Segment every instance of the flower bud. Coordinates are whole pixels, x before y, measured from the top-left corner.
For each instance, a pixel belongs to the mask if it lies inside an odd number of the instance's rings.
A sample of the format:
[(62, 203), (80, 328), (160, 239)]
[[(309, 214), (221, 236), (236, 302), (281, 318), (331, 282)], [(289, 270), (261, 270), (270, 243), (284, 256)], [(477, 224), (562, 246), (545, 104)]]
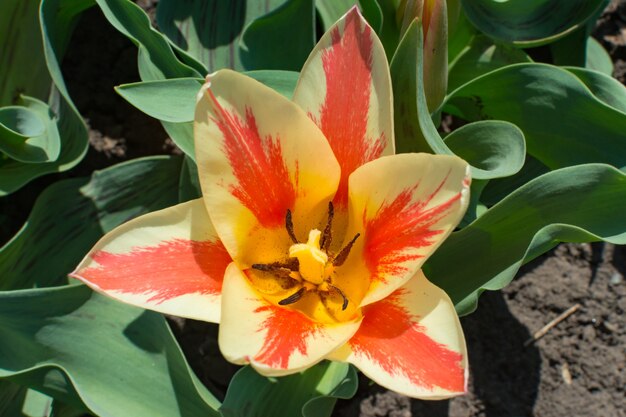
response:
[(402, 37), (412, 21), (417, 18), (422, 22), (424, 41), (423, 63), (424, 75), (424, 87), (429, 111), (433, 112), (442, 104), (447, 90), (448, 54), (448, 22), (446, 0), (401, 0), (397, 13), (397, 20)]

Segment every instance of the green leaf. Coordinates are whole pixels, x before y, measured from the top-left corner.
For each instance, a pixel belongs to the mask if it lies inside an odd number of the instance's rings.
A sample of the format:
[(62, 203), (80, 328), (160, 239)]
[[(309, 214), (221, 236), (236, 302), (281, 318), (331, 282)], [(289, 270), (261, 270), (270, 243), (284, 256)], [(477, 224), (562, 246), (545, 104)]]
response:
[(512, 64), (526, 62), (532, 62), (532, 60), (524, 51), (502, 43), (496, 43), (488, 37), (481, 35), (475, 35), (467, 46), (450, 65), (449, 75), (448, 90), (452, 91), (462, 85), (476, 78), (493, 70)]
[(27, 395), (28, 389), (26, 388), (6, 380), (0, 380), (0, 417), (17, 417), (15, 416), (23, 417), (21, 411)]
[(532, 47), (552, 42), (563, 37), (579, 28), (584, 28), (586, 22), (606, 5), (605, 0), (511, 0), (507, 1), (487, 0), (462, 0), (463, 9), (469, 21), (483, 33), (495, 39), (505, 42), (514, 44), (519, 47)]
[(220, 403), (203, 388), (197, 384), (169, 328), (161, 315), (117, 302), (97, 294), (81, 284), (55, 288), (0, 292), (0, 377), (25, 383), (50, 396), (76, 400), (76, 396), (95, 414), (101, 417), (133, 416), (204, 417), (219, 415), (216, 410)]
[(238, 46), (244, 28), (255, 19), (268, 13), (285, 2), (285, 0), (252, 1), (240, 0), (223, 1), (217, 0), (160, 0), (157, 7), (157, 24), (167, 38), (181, 50), (187, 53), (206, 68), (210, 72), (223, 68), (244, 69), (239, 52)]
[(450, 94), (444, 108), (448, 112), (467, 120), (495, 119), (508, 121), (518, 126), (524, 132), (528, 153), (551, 169), (580, 164), (597, 162), (610, 164), (620, 168), (626, 168), (626, 142), (623, 137), (626, 130), (626, 114), (606, 104), (592, 94), (581, 80), (567, 70), (544, 64), (517, 64), (493, 71), (462, 86)]
[(515, 125), (507, 122), (491, 120), (475, 122), (462, 126), (446, 136), (445, 143), (455, 154), (465, 160), (473, 167), (489, 174), (489, 178), (498, 178), (510, 176), (518, 172), (523, 166), (526, 153), (525, 142), (523, 134)]
[[(424, 152), (455, 155), (455, 151), (440, 136), (428, 112), (422, 80), (422, 44), (421, 24), (416, 20), (408, 28), (391, 62), (391, 75), (394, 92), (394, 117), (396, 137), (397, 152)], [(523, 136), (517, 127), (510, 124), (487, 123), (469, 127), (454, 135), (450, 143), (454, 145), (468, 157), (474, 179), (489, 179), (511, 174), (522, 166), (524, 158)], [(461, 146), (472, 142), (480, 146), (481, 154), (471, 153), (468, 146)], [(503, 135), (503, 139), (490, 133), (492, 132)]]
[[(21, 71), (29, 76), (35, 73), (46, 72), (50, 75), (42, 75), (41, 79), (52, 79), (52, 85), (48, 82), (44, 93), (22, 89), (37, 98), (48, 100), (45, 108), (36, 103), (31, 99), (25, 99), (30, 110), (35, 110), (47, 128), (45, 137), (40, 139), (40, 146), (47, 148), (47, 162), (35, 163), (26, 163), (11, 159), (0, 161), (0, 196), (6, 195), (18, 189), (33, 179), (46, 174), (68, 170), (77, 164), (83, 157), (87, 149), (88, 141), (87, 130), (82, 118), (72, 103), (64, 83), (59, 63), (66, 45), (70, 37), (75, 20), (81, 12), (92, 3), (88, 0), (42, 0), (40, 9), (23, 9), (25, 21), (41, 24), (41, 37), (36, 36), (40, 45), (18, 51), (25, 54), (29, 63), (27, 69), (15, 66), (9, 66), (12, 73)], [(37, 50), (43, 50), (47, 68), (30, 68), (37, 65)], [(25, 1), (21, 4), (34, 3), (31, 1)], [(33, 33), (39, 33), (38, 29)]]
[(315, 44), (316, 39), (315, 32), (315, 9), (313, 0), (287, 0), (285, 3), (271, 12), (252, 21), (243, 31), (240, 44), (241, 50), (241, 61), (244, 67), (249, 70), (260, 69), (274, 69), (299, 71), (304, 64)]
[(149, 18), (140, 7), (128, 0), (96, 0), (108, 21), (119, 31), (131, 40), (139, 48), (139, 56), (138, 60), (140, 76), (143, 81), (159, 80), (167, 78), (202, 77), (202, 75), (192, 67), (183, 63), (177, 58), (164, 35), (152, 28)]
[(10, 157), (18, 161), (32, 163), (52, 161), (56, 160), (59, 156), (61, 145), (57, 124), (56, 117), (46, 103), (34, 98), (26, 96), (20, 96), (19, 106), (8, 106), (0, 109), (0, 149)]
[[(180, 36), (180, 38), (172, 38), (174, 42), (186, 43), (187, 47), (197, 41), (197, 45), (208, 45), (209, 49), (200, 48), (210, 61), (208, 67), (212, 70), (224, 67), (225, 60), (231, 63), (239, 62), (238, 54), (234, 52), (235, 45), (229, 35), (239, 36), (238, 28), (233, 29), (232, 16), (238, 17), (242, 7), (246, 5), (245, 18), (251, 20), (275, 6), (274, 2), (281, 4), (284, 0), (272, 0), (263, 3), (250, 1), (246, 3), (241, 0), (234, 2), (212, 2), (187, 0), (183, 3), (162, 0), (158, 7), (163, 18), (167, 23), (160, 24), (161, 29), (171, 36)], [(109, 22), (138, 46), (138, 64), (141, 79), (145, 82), (169, 79), (200, 78), (205, 72), (193, 57), (186, 55), (185, 47), (175, 47), (181, 59), (177, 58), (168, 39), (162, 34), (152, 28), (148, 17), (143, 10), (129, 0), (96, 0)], [(184, 153), (194, 158), (192, 125), (188, 122), (161, 120), (166, 132)], [(162, 117), (170, 117), (179, 121), (181, 113), (172, 109), (157, 110), (154, 106), (147, 110)], [(201, 28), (204, 34), (199, 38), (196, 34), (196, 28)], [(180, 98), (190, 93), (189, 89), (176, 95)], [(170, 84), (153, 84), (153, 87), (166, 87)], [(181, 117), (193, 121), (193, 115)], [(213, 26), (203, 24), (208, 18)], [(188, 103), (180, 110), (189, 109)], [(239, 69), (239, 64), (231, 65)], [(204, 39), (204, 35), (210, 38)], [(188, 87), (192, 84), (184, 84)]]
[(279, 417), (293, 417), (297, 416), (312, 417), (319, 417), (330, 416), (337, 398), (351, 398), (357, 390), (358, 380), (355, 370), (347, 364), (326, 361), (298, 374), (277, 378), (267, 378), (260, 375), (250, 367), (242, 368), (233, 378), (230, 384), (220, 411), (224, 417), (262, 417), (266, 416)]
[(396, 18), (396, 13), (397, 7), (396, 0), (375, 0), (379, 7), (381, 15), (382, 26), (378, 34), (387, 56), (389, 60), (394, 54), (400, 40), (400, 28), (397, 23)]
[(522, 264), (531, 260), (562, 242), (587, 242), (600, 240), (616, 244), (626, 244), (626, 221), (623, 214), (626, 203), (626, 175), (613, 167), (601, 164), (587, 164), (553, 171), (531, 181), (508, 196), (467, 227), (451, 235), (427, 262), (424, 272), (432, 282), (444, 289), (451, 297), (460, 314), (468, 314), (476, 308), (477, 298), (483, 290), (500, 290), (511, 281)]
[(530, 155), (526, 155), (526, 159), (524, 164), (520, 171), (514, 175), (507, 177), (491, 180), (484, 188), (480, 196), (480, 202), (488, 206), (492, 206), (531, 180), (540, 176), (550, 171), (550, 169)]
[(244, 73), (276, 91), (287, 98), (291, 99), (299, 77), (299, 72), (287, 71), (265, 70), (263, 71), (251, 71)]
[(181, 158), (160, 156), (139, 159), (117, 165), (94, 173), (91, 178), (70, 179), (57, 182), (46, 189), (38, 198), (26, 224), (0, 251), (0, 290), (59, 285), (67, 281), (67, 274), (72, 271), (85, 254), (102, 235), (118, 225), (139, 215), (176, 204), (179, 200), (177, 192), (181, 162)]
[(569, 33), (565, 36), (553, 42), (549, 46), (552, 58), (551, 63), (560, 66), (575, 66), (584, 67), (586, 62), (586, 48), (588, 36), (586, 29), (586, 25), (583, 26)]
[(198, 172), (196, 163), (189, 157), (185, 155), (181, 169), (181, 173), (178, 188), (178, 198), (180, 203), (203, 197), (202, 195)]
[(24, 94), (41, 99), (46, 99), (49, 92), (51, 79), (46, 67), (38, 19), (39, 0), (3, 0), (0, 16), (0, 65), (2, 69), (2, 80), (0, 84), (0, 107), (15, 104), (20, 95)]
[(584, 83), (594, 96), (606, 104), (622, 112), (626, 113), (626, 88), (621, 83), (610, 76), (594, 70), (572, 67), (564, 68), (576, 76), (578, 79)]
[(200, 78), (177, 78), (163, 80), (139, 82), (120, 85), (114, 90), (131, 104), (151, 117), (164, 121), (176, 123), (188, 122), (193, 121), (196, 101), (196, 97), (204, 80)]
[(593, 37), (589, 37), (587, 40), (586, 49), (586, 60), (585, 67), (589, 69), (601, 72), (610, 77), (613, 73), (613, 65), (611, 57), (601, 44)]
[[(450, 33), (448, 43), (448, 59), (449, 63), (453, 63), (463, 51), (464, 52), (469, 45), (472, 39), (477, 35), (477, 31), (469, 22), (464, 13), (460, 13), (456, 24), (453, 29), (449, 24), (449, 29)], [(450, 8), (448, 8), (449, 15), (450, 17)]]

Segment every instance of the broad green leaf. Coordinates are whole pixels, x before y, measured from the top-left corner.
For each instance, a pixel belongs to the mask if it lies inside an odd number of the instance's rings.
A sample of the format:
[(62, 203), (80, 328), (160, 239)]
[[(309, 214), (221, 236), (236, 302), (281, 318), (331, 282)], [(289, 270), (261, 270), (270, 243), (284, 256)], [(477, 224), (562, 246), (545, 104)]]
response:
[[(394, 115), (397, 152), (424, 152), (455, 155), (455, 151), (441, 138), (428, 112), (422, 80), (422, 43), (421, 24), (417, 20), (410, 25), (391, 62), (391, 75), (394, 92)], [(521, 167), (524, 159), (523, 144), (523, 136), (518, 128), (510, 124), (486, 123), (464, 129), (453, 136), (452, 143), (474, 160), (469, 160), (473, 179), (489, 179), (511, 174)], [(480, 145), (482, 154), (468, 154), (470, 146), (462, 146), (465, 139)], [(496, 131), (501, 137), (490, 134), (491, 130)]]
[[(47, 68), (39, 69), (7, 66), (15, 71), (21, 71), (30, 77), (34, 71), (46, 71), (50, 76), (42, 76), (42, 79), (51, 79), (53, 83), (49, 83), (41, 96), (35, 90), (31, 93), (34, 97), (47, 100), (47, 109), (38, 108), (45, 116), (40, 116), (47, 128), (48, 162), (36, 163), (25, 163), (11, 159), (0, 161), (0, 196), (6, 195), (18, 189), (36, 177), (50, 173), (64, 171), (73, 167), (81, 160), (87, 149), (88, 139), (87, 130), (82, 118), (72, 103), (64, 83), (59, 63), (66, 45), (69, 40), (74, 23), (80, 13), (92, 3), (88, 0), (41, 0), (41, 8), (33, 10), (26, 8), (21, 11), (36, 14), (27, 16), (39, 25), (41, 29), (34, 30), (41, 45), (26, 49), (20, 49), (19, 53), (26, 54), (30, 66), (35, 66), (38, 54), (34, 51), (39, 49), (43, 51)], [(23, 6), (33, 1), (23, 1)], [(29, 88), (23, 90), (29, 93)], [(29, 106), (33, 111), (34, 107)]]
[(526, 155), (525, 163), (519, 172), (511, 176), (492, 180), (485, 186), (480, 195), (480, 202), (488, 206), (492, 206), (531, 180), (540, 176), (550, 171), (550, 169), (530, 155)]
[(626, 88), (621, 83), (610, 76), (594, 70), (572, 67), (567, 67), (566, 69), (584, 83), (588, 89), (592, 92), (594, 96), (606, 104), (616, 109), (626, 113)]
[(382, 22), (382, 26), (378, 34), (387, 56), (389, 60), (393, 57), (401, 37), (400, 32), (400, 28), (397, 23), (396, 16), (397, 7), (396, 0), (375, 0), (380, 9)]
[(0, 380), (0, 417), (22, 417), (23, 415), (21, 412), (24, 402), (25, 402), (28, 389), (26, 388), (6, 380)]
[(586, 50), (586, 62), (585, 67), (589, 69), (601, 72), (610, 77), (613, 75), (613, 65), (611, 57), (601, 44), (593, 37), (589, 37), (587, 41)]
[(16, 161), (32, 163), (53, 161), (58, 158), (61, 146), (56, 117), (46, 103), (34, 98), (26, 96), (21, 96), (18, 102), (19, 106), (8, 106), (0, 109), (0, 150)]
[(273, 89), (282, 95), (290, 99), (292, 98), (299, 76), (299, 72), (288, 71), (265, 70), (261, 71), (251, 71), (244, 73), (267, 86)]
[(169, 328), (161, 315), (117, 302), (93, 292), (83, 284), (55, 288), (0, 292), (0, 377), (26, 384), (52, 397), (79, 398), (93, 413), (101, 417), (138, 416), (198, 417), (218, 416), (216, 409), (220, 404), (204, 387), (197, 385)]
[(238, 47), (242, 32), (248, 24), (258, 17), (265, 15), (285, 2), (285, 0), (268, 0), (260, 1), (232, 0), (228, 1), (212, 0), (160, 0), (157, 6), (157, 22), (161, 31), (167, 36), (172, 43), (204, 65), (209, 73), (222, 68), (245, 69), (242, 63)]
[[(449, 26), (450, 33), (448, 43), (448, 59), (449, 63), (453, 63), (464, 50), (468, 48), (471, 41), (477, 34), (477, 30), (469, 23), (464, 13), (461, 13), (457, 21), (456, 26), (453, 30), (451, 26)], [(448, 8), (449, 14), (450, 17), (450, 8)]]
[(584, 67), (586, 63), (586, 48), (588, 36), (586, 29), (586, 25), (585, 25), (569, 33), (565, 36), (553, 42), (549, 46), (549, 50), (551, 54), (551, 63), (560, 66), (573, 66)]
[(81, 409), (73, 408), (55, 401), (50, 397), (37, 391), (16, 384), (8, 380), (0, 380), (0, 417), (84, 417), (86, 412), (85, 408)]
[[(155, 81), (168, 79), (199, 78), (205, 75), (206, 70), (198, 69), (198, 64), (181, 49), (177, 49), (180, 61), (176, 56), (168, 39), (162, 34), (152, 28), (148, 17), (143, 10), (129, 0), (96, 0), (106, 17), (113, 26), (137, 45), (139, 50), (138, 59), (139, 70), (142, 81)], [(219, 42), (207, 52), (211, 61), (217, 56), (224, 58), (225, 54), (235, 54), (234, 46), (230, 40), (223, 49), (219, 44), (229, 32), (231, 14), (225, 19), (220, 17), (220, 13), (235, 12), (245, 5), (242, 0), (230, 3), (214, 1), (210, 2), (189, 0), (184, 2), (161, 1), (158, 6), (167, 11), (163, 14), (175, 13), (168, 18), (181, 19), (176, 27), (172, 22), (171, 30), (176, 31), (181, 30), (181, 36), (195, 24), (200, 24), (209, 18), (217, 32), (211, 32), (209, 36), (218, 36), (212, 40)], [(194, 157), (192, 127), (190, 123), (161, 120), (167, 133), (185, 154)], [(280, 5), (284, 0), (273, 0), (263, 4), (256, 2), (247, 2), (246, 18), (253, 18), (274, 7), (272, 1), (277, 1)], [(213, 70), (226, 66), (210, 63), (209, 67)], [(205, 11), (199, 14), (190, 14), (197, 8)], [(222, 29), (228, 31), (222, 33)]]
[(579, 78), (567, 70), (544, 64), (517, 64), (493, 71), (462, 86), (450, 94), (444, 107), (446, 111), (467, 120), (495, 119), (508, 121), (518, 126), (526, 137), (527, 152), (551, 169), (580, 164), (597, 162), (610, 164), (620, 168), (626, 168), (626, 142), (623, 137), (626, 130), (626, 114), (606, 104), (596, 97), (591, 92)]
[(159, 120), (164, 121), (178, 123), (193, 121), (193, 117), (196, 101), (196, 97), (204, 80), (200, 78), (176, 78), (154, 81), (146, 81), (120, 85), (114, 90), (131, 104), (148, 115)]
[[(194, 65), (192, 57), (178, 59), (165, 35), (152, 28), (149, 18), (141, 8), (129, 0), (96, 0), (109, 22), (119, 31), (131, 40), (138, 48), (138, 65), (140, 77), (144, 82), (183, 78), (201, 78), (206, 74), (199, 68), (200, 65)], [(162, 121), (164, 128), (168, 134), (180, 149), (188, 155), (193, 156), (193, 139), (190, 124)]]
[(197, 167), (196, 163), (189, 156), (185, 156), (182, 165), (178, 188), (178, 198), (180, 203), (192, 200), (193, 199), (200, 198), (202, 195)]
[(298, 374), (277, 378), (268, 378), (260, 375), (250, 367), (242, 368), (233, 378), (230, 384), (220, 411), (224, 417), (262, 417), (266, 416), (279, 417), (328, 417), (331, 413), (337, 398), (351, 398), (357, 390), (358, 380), (355, 370), (347, 364), (326, 361)]
[(181, 158), (160, 156), (139, 159), (117, 165), (94, 173), (91, 178), (70, 179), (57, 182), (46, 189), (39, 197), (25, 225), (0, 251), (0, 290), (60, 285), (67, 281), (66, 275), (72, 271), (85, 254), (102, 235), (121, 223), (142, 214), (176, 204), (179, 200), (177, 191), (181, 166)]
[(37, 19), (40, 0), (3, 0), (0, 16), (0, 68), (2, 68), (2, 75), (0, 79), (0, 107), (15, 104), (21, 94), (35, 97), (41, 99), (45, 99), (49, 93), (51, 80), (46, 67), (38, 19)]
[(252, 21), (243, 31), (240, 43), (240, 56), (243, 67), (249, 70), (262, 69), (270, 69), (300, 71), (316, 42), (315, 29), (315, 13), (314, 0), (286, 0), (284, 4), (267, 14), (259, 17)]
[(532, 62), (532, 60), (524, 51), (502, 43), (496, 43), (488, 37), (481, 35), (475, 35), (467, 46), (450, 65), (448, 87), (448, 91), (452, 91), (462, 85), (482, 75), (498, 68), (517, 63), (528, 62)]
[(626, 244), (626, 219), (624, 215), (626, 204), (626, 174), (610, 166), (602, 164), (589, 164), (565, 168), (548, 173), (529, 182), (505, 198), (470, 225), (450, 236), (428, 261), (425, 268), (425, 275), (450, 295), (460, 314), (468, 314), (476, 308), (477, 298), (483, 290), (500, 290), (511, 281), (522, 264), (531, 260), (562, 242), (577, 242), (604, 241), (616, 244)]
[(525, 142), (523, 134), (515, 125), (507, 122), (487, 120), (467, 124), (457, 129), (445, 137), (445, 143), (455, 154), (468, 162), (473, 167), (489, 173), (490, 178), (499, 178), (511, 176), (519, 171), (524, 163), (526, 152)]
[(201, 74), (192, 67), (181, 62), (176, 56), (164, 35), (152, 28), (149, 18), (141, 8), (129, 0), (95, 0), (109, 22), (119, 31), (131, 40), (139, 49), (138, 65), (140, 76), (143, 81), (159, 80), (168, 78), (201, 77), (205, 74)]
[(579, 28), (584, 28), (587, 21), (606, 6), (606, 0), (490, 0), (461, 0), (464, 12), (471, 23), (483, 33), (495, 39), (505, 42), (514, 44), (519, 47), (526, 47), (537, 46), (552, 42), (563, 37)]

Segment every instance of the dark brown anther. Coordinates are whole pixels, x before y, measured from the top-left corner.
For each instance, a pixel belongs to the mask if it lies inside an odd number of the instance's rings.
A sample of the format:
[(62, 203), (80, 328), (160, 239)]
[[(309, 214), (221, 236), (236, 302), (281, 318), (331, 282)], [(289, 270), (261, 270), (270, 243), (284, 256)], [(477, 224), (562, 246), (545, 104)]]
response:
[(346, 310), (349, 301), (341, 289), (331, 284), (328, 286), (337, 292), (338, 292), (341, 297), (343, 298), (342, 311)]
[(332, 235), (331, 230), (332, 226), (332, 222), (334, 214), (334, 207), (332, 203), (333, 202), (329, 202), (328, 207), (328, 218), (326, 226), (323, 232), (320, 244), (321, 249), (328, 252), (332, 239)]
[(292, 218), (292, 214), (290, 209), (288, 209), (286, 215), (285, 222), (285, 226), (289, 236), (295, 244), (300, 243), (296, 237), (294, 232), (294, 228)]
[(332, 262), (334, 266), (341, 266), (346, 260), (350, 252), (352, 247), (356, 240), (360, 235), (360, 233), (357, 233), (353, 239), (342, 249), (341, 250), (333, 260)]
[(301, 299), (305, 292), (305, 287), (301, 287), (297, 292), (286, 298), (278, 302), (278, 304), (282, 306), (292, 304), (296, 302)]
[(283, 269), (287, 269), (291, 271), (299, 271), (299, 262), (297, 258), (289, 258), (283, 262), (274, 262), (267, 264), (262, 264), (258, 263), (251, 266), (254, 269), (266, 272), (274, 272)]

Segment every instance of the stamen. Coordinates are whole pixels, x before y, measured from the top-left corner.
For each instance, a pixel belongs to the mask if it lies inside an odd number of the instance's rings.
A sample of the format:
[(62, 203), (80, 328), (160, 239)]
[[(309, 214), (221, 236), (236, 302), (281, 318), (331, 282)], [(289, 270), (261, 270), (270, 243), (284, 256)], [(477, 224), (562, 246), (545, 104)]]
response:
[(349, 254), (352, 247), (356, 240), (360, 235), (360, 233), (357, 233), (353, 239), (341, 250), (333, 260), (332, 262), (334, 266), (341, 266), (346, 260)]
[(286, 214), (285, 225), (288, 234), (294, 243), (300, 243), (296, 237), (294, 232), (294, 228), (292, 218), (292, 214), (290, 209), (288, 209)]
[(331, 284), (328, 284), (328, 286), (338, 292), (343, 299), (342, 310), (342, 311), (346, 310), (347, 307), (349, 302), (348, 298), (345, 295), (341, 289)]
[(328, 251), (332, 240), (332, 235), (331, 230), (334, 213), (334, 207), (332, 203), (333, 202), (329, 202), (328, 209), (328, 220), (321, 239), (320, 248), (325, 251)]
[(266, 272), (272, 272), (277, 271), (281, 269), (287, 269), (291, 271), (299, 271), (299, 262), (297, 258), (289, 258), (283, 262), (274, 262), (267, 264), (262, 264), (258, 263), (251, 266), (254, 269)]
[(301, 299), (305, 292), (305, 287), (301, 287), (297, 292), (286, 298), (278, 302), (278, 304), (282, 306), (292, 304), (296, 302)]

